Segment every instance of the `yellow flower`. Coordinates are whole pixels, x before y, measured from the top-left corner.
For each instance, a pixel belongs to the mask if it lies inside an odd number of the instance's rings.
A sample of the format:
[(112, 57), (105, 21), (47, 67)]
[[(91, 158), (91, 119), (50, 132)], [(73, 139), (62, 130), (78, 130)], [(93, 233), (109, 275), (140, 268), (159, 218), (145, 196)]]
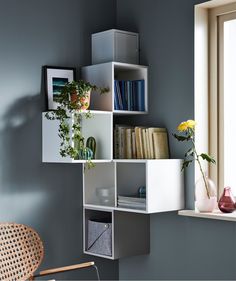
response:
[(187, 121), (188, 127), (189, 128), (193, 129), (195, 127), (196, 123), (194, 120), (189, 120)]
[(178, 131), (183, 132), (181, 131), (186, 131), (188, 129), (193, 129), (195, 127), (196, 123), (194, 120), (188, 120), (184, 122), (183, 122), (180, 124), (179, 125), (177, 128)]

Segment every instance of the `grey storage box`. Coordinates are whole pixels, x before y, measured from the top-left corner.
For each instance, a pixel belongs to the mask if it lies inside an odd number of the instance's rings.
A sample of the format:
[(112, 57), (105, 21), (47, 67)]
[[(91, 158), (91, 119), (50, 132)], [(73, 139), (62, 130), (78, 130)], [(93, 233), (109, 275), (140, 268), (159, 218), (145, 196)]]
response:
[(90, 252), (101, 255), (112, 256), (112, 224), (107, 222), (92, 220), (88, 220), (88, 240), (87, 251)]
[(109, 30), (93, 34), (92, 35), (92, 64), (96, 64), (113, 61), (118, 62), (128, 63), (135, 64), (139, 64), (139, 37), (138, 33), (129, 32), (115, 29)]

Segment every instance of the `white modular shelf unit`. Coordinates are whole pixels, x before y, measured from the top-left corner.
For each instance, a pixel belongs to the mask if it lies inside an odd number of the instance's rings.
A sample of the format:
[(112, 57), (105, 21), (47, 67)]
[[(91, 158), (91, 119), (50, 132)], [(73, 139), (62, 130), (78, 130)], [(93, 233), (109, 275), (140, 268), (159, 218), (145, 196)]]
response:
[[(148, 114), (148, 70), (147, 66), (131, 64), (116, 62), (109, 62), (105, 63), (87, 66), (82, 68), (82, 75), (83, 79), (91, 83), (101, 87), (109, 87), (110, 90), (108, 94), (101, 95), (97, 93), (92, 93), (91, 103), (90, 107), (94, 110), (98, 110), (111, 111), (117, 114)], [(139, 80), (143, 78), (145, 87), (144, 92), (144, 97), (145, 111), (114, 110), (114, 80)]]
[[(82, 133), (85, 138), (85, 142), (88, 137), (93, 136), (96, 140), (96, 158), (92, 161), (95, 163), (110, 161), (112, 160), (113, 146), (113, 138), (112, 134), (113, 126), (113, 118), (112, 113), (108, 112), (100, 111), (91, 111), (92, 117), (88, 119), (85, 118), (85, 113), (84, 111), (81, 124), (82, 128)], [(55, 120), (48, 120), (45, 116), (45, 112), (42, 115), (42, 156), (43, 162), (70, 163), (85, 163), (87, 160), (75, 160), (68, 157), (62, 157), (59, 152), (60, 146), (61, 141), (58, 135), (58, 131), (59, 121)], [(69, 120), (71, 126), (76, 121), (73, 114)]]
[[(110, 210), (95, 208), (86, 207), (84, 210), (84, 226), (83, 243), (84, 253), (91, 255), (105, 258), (113, 260), (128, 256), (141, 255), (148, 254), (150, 251), (150, 220), (149, 216), (141, 214), (132, 213), (124, 212), (118, 212), (114, 210)], [(88, 250), (88, 220), (104, 220), (104, 218), (108, 218), (110, 220), (112, 227), (112, 231), (111, 244), (112, 254), (108, 256), (103, 254), (95, 253)]]
[[(183, 175), (181, 171), (182, 160), (174, 159), (160, 159), (156, 160), (115, 160), (110, 163), (99, 163), (92, 170), (85, 169), (83, 177), (84, 195), (84, 207), (94, 208), (113, 211), (112, 210), (147, 214), (178, 210), (184, 208), (184, 190)], [(139, 209), (119, 207), (118, 205), (117, 198), (119, 195), (124, 196), (138, 196), (138, 188), (145, 185), (146, 189), (146, 204), (145, 208)], [(102, 187), (114, 189), (113, 198), (108, 206), (101, 204), (97, 195), (96, 189)]]

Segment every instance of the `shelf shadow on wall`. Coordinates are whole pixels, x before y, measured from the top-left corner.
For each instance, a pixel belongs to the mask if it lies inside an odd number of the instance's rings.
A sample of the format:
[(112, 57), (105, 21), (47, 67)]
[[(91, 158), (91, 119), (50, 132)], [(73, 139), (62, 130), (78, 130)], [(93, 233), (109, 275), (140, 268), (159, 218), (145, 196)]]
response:
[[(92, 257), (88, 257), (83, 254), (82, 245), (82, 171), (81, 164), (56, 164), (42, 163), (42, 138), (41, 113), (44, 106), (43, 95), (35, 95), (33, 96), (27, 96), (17, 100), (3, 117), (2, 122), (3, 125), (0, 133), (2, 146), (1, 151), (2, 169), (0, 192), (1, 192), (0, 203), (0, 213), (1, 221), (13, 221), (30, 225), (38, 231), (44, 242), (45, 250), (45, 257), (42, 269), (43, 268), (72, 264), (84, 261), (94, 260), (104, 268), (109, 267), (115, 267), (115, 263)], [(96, 277), (93, 270), (84, 270), (86, 271), (73, 272), (58, 276), (61, 280), (66, 279), (80, 278), (91, 280)], [(109, 274), (105, 270), (100, 273), (104, 279), (109, 279)]]

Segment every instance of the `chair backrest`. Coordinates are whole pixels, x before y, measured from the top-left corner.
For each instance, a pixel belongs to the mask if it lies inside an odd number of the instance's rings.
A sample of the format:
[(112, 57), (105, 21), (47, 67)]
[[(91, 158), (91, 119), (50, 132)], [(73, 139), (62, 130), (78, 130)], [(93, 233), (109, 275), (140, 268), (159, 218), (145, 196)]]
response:
[(11, 281), (15, 280), (24, 281), (30, 278), (39, 266), (43, 258), (44, 253), (43, 244), (38, 234), (31, 228), (27, 226), (21, 224), (11, 223), (0, 223), (0, 280), (5, 281)]

